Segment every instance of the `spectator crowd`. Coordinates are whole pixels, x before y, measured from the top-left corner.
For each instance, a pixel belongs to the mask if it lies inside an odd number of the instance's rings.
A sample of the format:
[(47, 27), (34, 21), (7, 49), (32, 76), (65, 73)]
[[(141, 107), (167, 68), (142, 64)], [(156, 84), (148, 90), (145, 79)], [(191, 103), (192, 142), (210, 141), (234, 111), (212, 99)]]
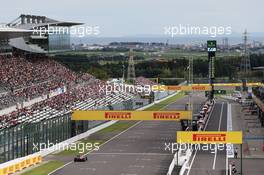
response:
[[(100, 80), (87, 73), (76, 73), (59, 63), (53, 59), (45, 57), (31, 58), (26, 58), (10, 56), (0, 56), (0, 110), (4, 109), (35, 98), (38, 97), (49, 94), (57, 89), (65, 87), (66, 91), (54, 96), (33, 104), (33, 105), (20, 108), (17, 107), (17, 109), (11, 113), (0, 116), (0, 130), (8, 123), (11, 126), (19, 124), (17, 119), (21, 116), (30, 116), (36, 111), (40, 111), (47, 107), (60, 111), (67, 111), (71, 110), (77, 102), (84, 101), (89, 98), (95, 101), (94, 107), (98, 106), (103, 104), (96, 103), (98, 99), (103, 99), (106, 95), (105, 91), (100, 91), (100, 87), (105, 86), (106, 82)], [(155, 83), (143, 77), (136, 78), (136, 85), (154, 85)], [(109, 95), (114, 97), (114, 93)], [(102, 105), (108, 105), (107, 103)]]

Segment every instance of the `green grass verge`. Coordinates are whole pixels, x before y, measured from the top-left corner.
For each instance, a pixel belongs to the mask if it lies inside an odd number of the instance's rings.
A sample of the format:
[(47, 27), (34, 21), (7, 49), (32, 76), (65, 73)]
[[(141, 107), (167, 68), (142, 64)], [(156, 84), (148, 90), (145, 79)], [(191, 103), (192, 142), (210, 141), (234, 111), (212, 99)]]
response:
[[(24, 173), (21, 175), (36, 175), (34, 174), (41, 175), (46, 175), (59, 167), (64, 165), (63, 162), (57, 161), (51, 161), (47, 163), (46, 163)], [(127, 129), (135, 124), (134, 122), (128, 122), (118, 122), (112, 125), (97, 132), (95, 134), (102, 135), (109, 133), (119, 133)], [(151, 110), (159, 110), (163, 108), (169, 104), (174, 102), (179, 99), (184, 97), (186, 93), (181, 92), (165, 100), (158, 104), (156, 104), (144, 110), (150, 111)], [(67, 149), (53, 155), (64, 156), (73, 156), (79, 154), (79, 153), (78, 149), (74, 150)], [(92, 139), (83, 139), (78, 142), (80, 143), (84, 143), (84, 144), (88, 143), (90, 144), (99, 143), (99, 146), (108, 140), (109, 139), (104, 140), (100, 139), (96, 140)], [(89, 151), (85, 151), (86, 154)]]
[(46, 175), (56, 169), (64, 165), (64, 163), (60, 161), (50, 161), (46, 163), (44, 163), (44, 164), (37, 167), (33, 169), (27, 171), (21, 174), (22, 175)]
[(185, 95), (185, 93), (183, 92), (178, 92), (180, 93), (176, 94), (173, 96), (161, 102), (150, 107), (144, 110), (149, 111), (160, 110), (166, 106), (174, 102), (179, 99), (184, 97)]
[[(72, 155), (72, 156), (80, 154), (83, 154), (89, 152), (91, 147), (88, 147), (88, 149), (83, 149), (86, 148), (81, 145), (94, 145), (96, 142), (98, 146), (99, 146), (108, 140), (109, 139), (99, 139), (93, 140), (95, 139), (91, 139), (87, 138), (89, 139), (83, 139), (78, 142), (80, 146), (78, 149), (66, 149), (60, 152), (55, 154), (55, 155), (64, 156)], [(134, 124), (133, 122), (121, 123), (118, 122), (114, 124), (97, 132), (96, 131), (96, 135), (103, 135), (109, 133), (119, 133), (127, 129), (133, 125)], [(94, 148), (93, 146), (92, 148)]]
[(117, 123), (119, 122), (116, 123), (112, 125), (97, 132), (99, 134), (103, 134), (111, 132), (121, 132), (127, 129), (133, 125), (135, 123)]

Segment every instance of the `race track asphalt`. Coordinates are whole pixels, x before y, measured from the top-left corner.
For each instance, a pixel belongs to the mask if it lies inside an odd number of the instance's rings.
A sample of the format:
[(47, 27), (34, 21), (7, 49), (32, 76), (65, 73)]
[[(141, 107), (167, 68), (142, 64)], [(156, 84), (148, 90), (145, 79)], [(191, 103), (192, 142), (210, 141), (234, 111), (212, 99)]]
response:
[[(181, 130), (180, 122), (162, 121), (139, 121), (132, 127), (100, 147), (99, 151), (94, 151), (88, 154), (88, 161), (75, 163), (74, 162), (70, 162), (62, 168), (51, 174), (56, 175), (81, 175), (85, 174), (90, 175), (160, 175), (166, 174), (174, 155), (170, 151), (165, 151), (165, 143), (174, 143), (176, 140), (176, 131)], [(183, 110), (188, 101), (188, 97), (185, 97), (165, 107), (163, 110)], [(195, 112), (198, 112), (200, 104), (206, 100), (202, 92), (194, 95), (192, 99), (195, 107)]]

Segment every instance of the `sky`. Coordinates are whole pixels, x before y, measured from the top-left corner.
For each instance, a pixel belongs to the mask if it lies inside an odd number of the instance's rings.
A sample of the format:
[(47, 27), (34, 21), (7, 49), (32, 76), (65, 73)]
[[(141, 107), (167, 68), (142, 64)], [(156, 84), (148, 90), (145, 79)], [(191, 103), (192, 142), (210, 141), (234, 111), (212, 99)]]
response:
[(30, 14), (47, 16), (51, 18), (60, 20), (82, 22), (89, 26), (99, 26), (101, 36), (111, 37), (126, 36), (151, 35), (164, 35), (164, 26), (177, 26), (181, 25), (200, 26), (221, 26), (225, 27), (230, 26), (232, 29), (232, 33), (242, 33), (246, 28), (251, 33), (260, 32), (264, 32), (264, 15), (263, 10), (264, 4), (264, 0), (190, 0), (40, 0), (2, 0), (0, 8), (1, 13), (0, 18), (0, 23), (10, 22), (21, 14)]

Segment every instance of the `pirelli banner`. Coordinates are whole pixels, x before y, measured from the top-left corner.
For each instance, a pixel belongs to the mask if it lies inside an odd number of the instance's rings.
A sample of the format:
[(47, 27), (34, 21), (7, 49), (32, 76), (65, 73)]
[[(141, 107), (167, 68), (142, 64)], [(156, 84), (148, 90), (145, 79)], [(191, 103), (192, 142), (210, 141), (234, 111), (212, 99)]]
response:
[(192, 112), (190, 111), (111, 111), (97, 110), (93, 110), (81, 111), (77, 110), (73, 112), (72, 116), (72, 120), (139, 120), (160, 121), (178, 121), (183, 119), (187, 119), (191, 120), (192, 116)]
[(193, 85), (191, 86), (168, 86), (164, 87), (167, 89), (165, 90), (178, 91), (210, 91), (212, 89), (210, 85)]
[(178, 131), (177, 134), (177, 142), (180, 143), (202, 144), (225, 144), (229, 143), (234, 144), (242, 144), (242, 132), (240, 131), (230, 131), (226, 132), (218, 131), (207, 131), (196, 132), (184, 131)]
[[(241, 83), (215, 83), (212, 85), (216, 86), (220, 86), (221, 88), (221, 86), (230, 87), (236, 87), (244, 85)], [(246, 86), (263, 86), (264, 84), (260, 82), (255, 82), (257, 83), (246, 83)], [(210, 84), (194, 84), (191, 86), (202, 86), (200, 87), (204, 86), (208, 86)]]

